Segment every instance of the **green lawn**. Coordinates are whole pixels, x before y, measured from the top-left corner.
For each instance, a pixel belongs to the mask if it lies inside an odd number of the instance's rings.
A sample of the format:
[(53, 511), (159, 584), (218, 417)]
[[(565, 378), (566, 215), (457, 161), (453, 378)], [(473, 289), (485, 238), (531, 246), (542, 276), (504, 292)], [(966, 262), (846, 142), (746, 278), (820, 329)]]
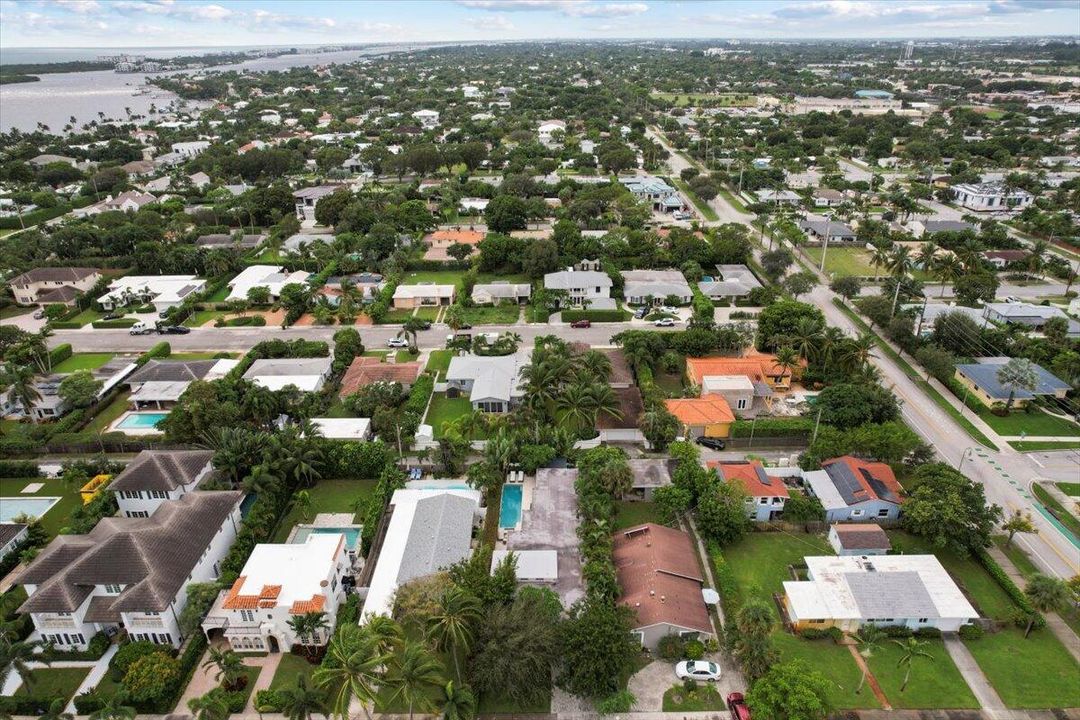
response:
[(219, 359), (219, 356), (225, 356), (235, 360), (238, 354), (234, 352), (212, 351), (206, 351), (204, 352), (174, 352), (169, 355), (168, 360), (175, 360), (191, 361), (198, 360)]
[(1038, 499), (1051, 513), (1057, 520), (1076, 536), (1080, 538), (1080, 518), (1077, 517), (1075, 508), (1067, 508), (1039, 484), (1035, 483), (1032, 487), (1033, 492)]
[[(303, 675), (309, 682), (318, 666), (309, 662), (301, 656), (286, 652), (281, 655), (281, 659), (270, 685), (270, 690), (278, 690), (295, 686), (298, 678)], [(314, 685), (310, 681), (308, 685)]]
[(415, 316), (420, 319), (426, 320), (433, 323), (437, 318), (441, 309), (441, 306), (425, 306), (417, 309), (415, 313)]
[(922, 650), (933, 656), (933, 660), (923, 657), (916, 657), (911, 664), (911, 673), (908, 685), (904, 692), (900, 691), (905, 671), (897, 665), (904, 652), (893, 641), (887, 640), (880, 648), (876, 649), (868, 660), (868, 664), (891, 705), (897, 708), (924, 708), (945, 709), (978, 708), (979, 704), (940, 640), (928, 640)]
[(187, 318), (183, 321), (183, 325), (189, 327), (200, 327), (214, 321), (218, 318), (232, 315), (229, 311), (209, 310), (196, 310)]
[(1068, 482), (1058, 482), (1056, 484), (1057, 488), (1066, 495), (1072, 497), (1080, 497), (1080, 483)]
[(1039, 409), (1033, 409), (1030, 413), (1019, 410), (1015, 411), (1004, 417), (993, 414), (990, 409), (980, 405), (977, 415), (984, 421), (997, 433), (1004, 436), (1018, 436), (1024, 433), (1029, 436), (1075, 437), (1080, 439), (1080, 426), (1073, 422), (1047, 414)]
[(87, 309), (77, 314), (65, 322), (76, 322), (84, 326), (89, 323), (99, 320), (103, 317), (103, 313), (91, 309)]
[[(1015, 567), (1026, 579), (1040, 573), (1038, 568), (1028, 556), (1015, 542), (1007, 546), (1005, 536), (994, 536), (993, 541)], [(1080, 635), (1080, 607), (1071, 604), (1058, 613), (1066, 623), (1072, 628), (1074, 632)]]
[(370, 495), (377, 481), (365, 479), (326, 479), (318, 482), (314, 487), (307, 490), (311, 501), (310, 508), (307, 512), (306, 517), (302, 515), (299, 507), (294, 504), (290, 505), (288, 512), (277, 528), (273, 542), (282, 543), (286, 541), (290, 531), (294, 525), (311, 521), (316, 514), (333, 512), (340, 513), (355, 513), (357, 501)]
[(416, 360), (417, 356), (415, 356), (408, 350), (398, 350), (395, 354), (395, 363), (401, 363), (410, 362)]
[(124, 413), (129, 407), (128, 398), (130, 393), (126, 391), (121, 393), (106, 407), (97, 413), (84, 429), (85, 432), (90, 432), (95, 433), (104, 432), (107, 427)]
[(431, 350), (425, 369), (430, 372), (438, 372), (445, 376), (451, 360), (453, 356), (453, 351), (444, 349)]
[(381, 324), (400, 324), (406, 322), (413, 314), (413, 309), (391, 309), (386, 313), (381, 322)]
[(546, 714), (550, 712), (551, 704), (550, 693), (539, 702), (531, 706), (521, 706), (504, 697), (481, 696), (478, 705), (478, 713), (482, 715), (495, 714)]
[(1075, 441), (1060, 442), (1046, 441), (1015, 441), (1008, 443), (1012, 448), (1020, 452), (1030, 452), (1080, 449), (1080, 440)]
[(702, 93), (682, 93), (652, 92), (649, 97), (665, 102), (673, 103), (677, 107), (683, 107), (702, 104), (711, 106), (730, 107), (756, 107), (758, 98), (754, 95), (739, 93), (710, 94)]
[(614, 529), (621, 529), (647, 523), (660, 523), (658, 509), (656, 503), (647, 501), (616, 501), (616, 513)]
[(213, 294), (205, 299), (203, 302), (214, 303), (225, 302), (232, 289), (226, 284), (225, 284)]
[[(59, 478), (0, 478), (0, 497), (20, 498), (43, 497), (60, 497), (59, 501), (50, 508), (40, 519), (42, 528), (52, 537), (58, 534), (60, 529), (65, 527), (72, 512), (81, 506), (82, 502), (78, 487), (68, 487)], [(34, 493), (21, 493), (22, 489), (32, 483), (43, 483), (43, 487)]]
[[(828, 274), (834, 274), (838, 277), (845, 276), (873, 276), (879, 273), (870, 263), (870, 253), (863, 248), (849, 247), (838, 247), (834, 245), (825, 252), (826, 259), (824, 271)], [(823, 248), (819, 247), (805, 247), (804, 250), (808, 257), (813, 260), (815, 267), (820, 267)]]
[(687, 183), (677, 178), (673, 178), (672, 181), (678, 189), (682, 191), (702, 216), (708, 221), (716, 221), (720, 218), (714, 209), (702, 198), (697, 195)]
[(712, 684), (704, 683), (688, 694), (681, 685), (674, 685), (663, 694), (662, 708), (663, 712), (686, 712), (719, 711), (727, 709), (724, 701), (720, 694)]
[(520, 308), (516, 305), (501, 305), (499, 306), (478, 306), (465, 308), (462, 315), (466, 323), (473, 325), (493, 324), (498, 325), (510, 325), (516, 322), (520, 313)]
[(668, 397), (682, 397), (684, 392), (683, 376), (681, 371), (677, 373), (667, 373), (661, 370), (655, 373), (654, 378), (655, 384), (665, 392)]
[(748, 533), (741, 541), (723, 548), (723, 555), (731, 569), (739, 588), (741, 600), (753, 595), (761, 598), (776, 612), (771, 595), (782, 591), (782, 582), (792, 579), (788, 566), (794, 564), (802, 564), (805, 555), (835, 555), (824, 535), (793, 534), (776, 532)]
[(37, 308), (33, 306), (27, 306), (9, 305), (0, 309), (0, 320), (15, 318), (33, 311)]
[(463, 270), (432, 270), (430, 271), (416, 271), (407, 273), (400, 284), (405, 285), (431, 284), (450, 285), (460, 286)]
[(31, 672), (31, 684), (28, 689), (27, 683), (22, 684), (15, 693), (16, 696), (33, 694), (37, 696), (51, 698), (60, 698), (66, 701), (71, 699), (82, 682), (90, 671), (90, 667), (53, 667), (36, 669)]
[(443, 393), (435, 393), (432, 397), (430, 406), (424, 423), (433, 426), (433, 433), (435, 438), (443, 437), (443, 424), (469, 413), (473, 410), (470, 401), (466, 397), (449, 398)]
[(903, 551), (907, 553), (934, 554), (983, 616), (1004, 622), (1008, 622), (1015, 607), (1011, 600), (980, 564), (971, 558), (962, 558), (950, 552), (933, 548), (922, 538), (900, 531), (888, 531), (895, 551)]
[(833, 707), (845, 709), (880, 708), (873, 693), (869, 688), (864, 688), (860, 694), (854, 694), (861, 678), (861, 673), (847, 647), (838, 645), (830, 639), (808, 641), (779, 630), (772, 637), (774, 647), (778, 650), (783, 661), (801, 659), (825, 677), (829, 687), (828, 698)]
[(76, 353), (63, 361), (52, 368), (53, 372), (60, 373), (70, 373), (82, 370), (94, 370), (104, 365), (114, 357), (115, 353)]
[(1007, 706), (1015, 708), (1067, 708), (1080, 707), (1080, 668), (1067, 650), (1048, 629), (1034, 630), (1028, 639), (1023, 639), (1023, 629), (1007, 626), (1002, 630), (979, 639), (964, 642)]

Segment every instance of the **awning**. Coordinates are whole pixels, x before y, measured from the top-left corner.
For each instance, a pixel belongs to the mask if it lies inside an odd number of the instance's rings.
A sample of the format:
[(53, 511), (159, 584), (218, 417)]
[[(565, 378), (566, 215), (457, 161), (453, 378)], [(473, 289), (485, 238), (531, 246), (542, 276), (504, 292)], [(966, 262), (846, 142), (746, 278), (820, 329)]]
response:
[(720, 601), (720, 596), (716, 591), (710, 588), (702, 588), (702, 594), (704, 603), (710, 605), (717, 605)]

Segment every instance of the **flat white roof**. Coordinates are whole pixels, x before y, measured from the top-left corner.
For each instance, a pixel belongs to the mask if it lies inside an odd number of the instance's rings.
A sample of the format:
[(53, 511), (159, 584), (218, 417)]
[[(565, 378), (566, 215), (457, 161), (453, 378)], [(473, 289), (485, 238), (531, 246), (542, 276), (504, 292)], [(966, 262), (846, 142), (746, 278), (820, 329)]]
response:
[[(516, 560), (516, 571), (517, 579), (522, 582), (549, 582), (554, 583), (558, 578), (558, 554), (556, 550), (517, 550), (513, 551)], [(496, 568), (511, 551), (503, 550), (495, 550), (492, 554), (491, 572), (493, 573)]]
[(421, 500), (447, 494), (469, 499), (479, 508), (481, 497), (480, 491), (468, 489), (455, 489), (435, 488), (431, 489), (400, 489), (395, 491), (391, 500), (393, 511), (376, 563), (361, 615), (361, 624), (372, 615), (382, 614), (390, 616), (393, 609), (393, 598), (398, 586), (398, 578), (411, 532), (417, 505)]
[(750, 378), (744, 375), (711, 375), (702, 377), (702, 392), (730, 390), (740, 390), (753, 391), (754, 385)]
[(821, 502), (824, 509), (828, 510), (833, 509), (846, 508), (847, 504), (837, 489), (826, 471), (821, 470), (803, 472), (802, 478), (810, 487), (813, 493)]
[(231, 280), (228, 284), (231, 289), (227, 299), (246, 299), (248, 290), (253, 287), (266, 287), (272, 295), (277, 296), (285, 285), (294, 283), (299, 284), (305, 284), (311, 274), (304, 271), (297, 271), (290, 273), (285, 273), (283, 267), (268, 265), (254, 265), (246, 268)]
[(308, 601), (315, 595), (323, 595), (325, 590), (321, 583), (327, 579), (343, 548), (345, 541), (344, 534), (322, 533), (310, 533), (304, 543), (278, 544), (257, 544), (240, 574), (245, 579), (240, 594), (258, 594), (265, 585), (281, 585), (281, 590), (276, 599), (277, 606), (291, 607), (294, 601)]
[(364, 440), (369, 437), (371, 421), (369, 418), (328, 418), (311, 418), (311, 423), (320, 430), (324, 438), (333, 439)]

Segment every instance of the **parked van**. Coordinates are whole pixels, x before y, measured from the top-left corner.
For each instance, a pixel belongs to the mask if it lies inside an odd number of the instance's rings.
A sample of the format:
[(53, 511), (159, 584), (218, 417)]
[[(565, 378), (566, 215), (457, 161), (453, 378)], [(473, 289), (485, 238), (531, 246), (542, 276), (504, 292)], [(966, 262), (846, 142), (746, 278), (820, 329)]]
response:
[(144, 321), (139, 321), (130, 327), (129, 331), (130, 335), (143, 335), (155, 332), (156, 327)]

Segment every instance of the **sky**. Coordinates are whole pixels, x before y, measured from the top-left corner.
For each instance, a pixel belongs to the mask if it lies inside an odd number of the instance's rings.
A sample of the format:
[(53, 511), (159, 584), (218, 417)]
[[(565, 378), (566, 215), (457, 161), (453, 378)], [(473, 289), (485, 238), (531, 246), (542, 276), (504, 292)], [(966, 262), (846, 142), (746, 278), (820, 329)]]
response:
[(1080, 38), (1080, 0), (435, 0), (167, 0), (0, 0), (0, 49), (22, 47), (132, 47), (344, 44), (373, 42), (641, 38), (791, 38), (925, 38), (1071, 34)]

